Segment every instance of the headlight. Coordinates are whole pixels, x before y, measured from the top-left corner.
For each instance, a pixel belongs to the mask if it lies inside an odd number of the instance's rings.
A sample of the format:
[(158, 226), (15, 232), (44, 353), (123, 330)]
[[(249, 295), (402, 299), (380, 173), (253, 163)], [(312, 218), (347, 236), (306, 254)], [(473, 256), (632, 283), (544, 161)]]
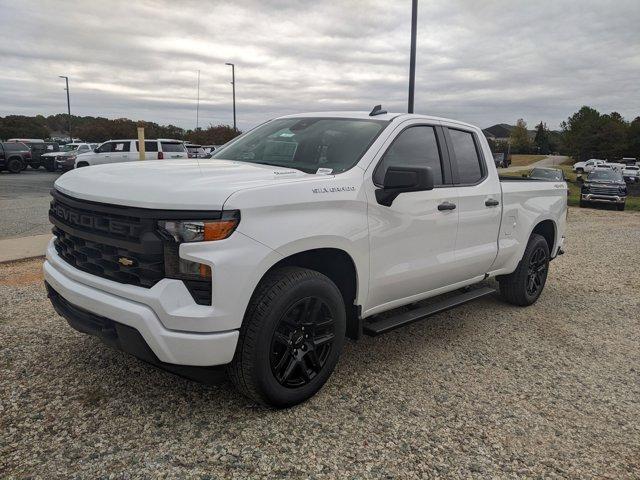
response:
[(240, 220), (240, 216), (238, 211), (223, 212), (221, 219), (211, 220), (166, 220), (158, 221), (158, 226), (161, 234), (165, 240), (165, 273), (167, 277), (191, 280), (211, 280), (211, 270), (209, 266), (188, 260), (179, 257), (179, 244), (184, 243), (221, 240), (229, 237), (236, 228)]
[(188, 220), (178, 221), (170, 220), (158, 222), (159, 228), (170, 235), (177, 243), (184, 243), (221, 240), (229, 237), (236, 228), (239, 222), (239, 217), (236, 215), (223, 215), (223, 218), (216, 220)]

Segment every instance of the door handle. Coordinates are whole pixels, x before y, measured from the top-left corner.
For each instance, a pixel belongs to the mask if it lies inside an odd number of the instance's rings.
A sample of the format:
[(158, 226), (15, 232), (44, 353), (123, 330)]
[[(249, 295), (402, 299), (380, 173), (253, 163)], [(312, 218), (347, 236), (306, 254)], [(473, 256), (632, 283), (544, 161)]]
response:
[(438, 210), (443, 211), (450, 210), (454, 210), (456, 207), (456, 205), (450, 202), (444, 202), (438, 205)]
[(489, 199), (485, 201), (485, 205), (488, 207), (492, 207), (497, 206), (499, 205), (499, 201), (495, 199)]

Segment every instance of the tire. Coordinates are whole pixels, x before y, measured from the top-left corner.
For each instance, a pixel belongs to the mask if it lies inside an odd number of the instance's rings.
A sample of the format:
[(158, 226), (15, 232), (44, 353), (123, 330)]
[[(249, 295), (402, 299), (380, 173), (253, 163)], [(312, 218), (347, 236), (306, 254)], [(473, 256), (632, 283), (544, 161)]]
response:
[(298, 267), (284, 267), (267, 274), (256, 288), (246, 311), (234, 357), (227, 369), (228, 376), (239, 391), (256, 402), (272, 407), (281, 408), (293, 406), (310, 398), (322, 387), (335, 368), (345, 340), (346, 322), (345, 305), (340, 291), (329, 278), (316, 271)]
[(56, 168), (55, 165), (54, 161), (45, 160), (44, 165), (45, 169), (49, 172), (54, 172)]
[(579, 205), (582, 208), (588, 207), (589, 206), (589, 202), (581, 199), (580, 198)]
[(520, 306), (529, 306), (536, 302), (542, 292), (547, 279), (550, 256), (549, 253), (549, 248), (545, 239), (540, 235), (532, 233), (523, 256), (516, 269), (513, 273), (498, 278), (502, 298), (508, 303)]
[(87, 167), (90, 165), (86, 162), (81, 162), (77, 164), (75, 168)]
[(617, 204), (617, 210), (620, 211), (624, 211), (625, 209), (625, 207), (626, 203), (621, 203), (623, 204)]
[(582, 168), (577, 168), (576, 171), (576, 173), (581, 174), (585, 173), (584, 172), (584, 169)]
[(7, 170), (11, 173), (20, 173), (23, 169), (23, 163), (21, 159), (19, 158), (13, 157), (15, 158), (10, 158), (7, 162), (6, 166)]

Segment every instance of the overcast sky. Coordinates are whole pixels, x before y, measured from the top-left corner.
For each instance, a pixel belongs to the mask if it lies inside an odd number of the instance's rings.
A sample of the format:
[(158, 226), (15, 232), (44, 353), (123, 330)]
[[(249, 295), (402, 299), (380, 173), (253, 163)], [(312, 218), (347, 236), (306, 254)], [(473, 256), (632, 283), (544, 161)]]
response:
[[(190, 128), (195, 127), (196, 71), (200, 69), (200, 126), (232, 122), (230, 69), (224, 62), (236, 63), (238, 125), (245, 129), (274, 116), (293, 112), (335, 110), (369, 110), (378, 102), (391, 111), (406, 111), (410, 33), (410, 0), (355, 1), (285, 0), (232, 1), (30, 1), (0, 0), (0, 114), (48, 115), (67, 111), (62, 75), (69, 75), (72, 114), (141, 119)], [(513, 123), (521, 116), (531, 126), (543, 119), (551, 129), (585, 103), (605, 112), (618, 111), (629, 120), (640, 114), (640, 1), (491, 1), (421, 0), (419, 7), (416, 95), (416, 112), (461, 119), (484, 127), (501, 122)]]

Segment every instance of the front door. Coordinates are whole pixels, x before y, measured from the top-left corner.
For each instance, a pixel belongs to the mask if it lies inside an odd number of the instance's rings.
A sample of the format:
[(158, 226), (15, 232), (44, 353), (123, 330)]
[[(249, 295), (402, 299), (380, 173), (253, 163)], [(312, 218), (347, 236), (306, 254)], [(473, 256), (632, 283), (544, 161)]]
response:
[[(455, 278), (450, 274), (450, 266), (455, 260), (455, 243), (458, 225), (457, 189), (451, 185), (451, 174), (447, 159), (442, 131), (439, 126), (420, 124), (417, 120), (400, 124), (382, 149), (383, 153), (379, 161), (372, 162), (365, 174), (365, 185), (367, 185), (368, 217), (370, 245), (370, 278), (369, 293), (364, 313), (382, 310), (406, 303), (408, 299), (455, 282)], [(377, 203), (374, 191), (381, 186), (387, 167), (392, 166), (428, 166), (434, 172), (435, 188), (429, 191), (401, 193), (389, 207)]]

